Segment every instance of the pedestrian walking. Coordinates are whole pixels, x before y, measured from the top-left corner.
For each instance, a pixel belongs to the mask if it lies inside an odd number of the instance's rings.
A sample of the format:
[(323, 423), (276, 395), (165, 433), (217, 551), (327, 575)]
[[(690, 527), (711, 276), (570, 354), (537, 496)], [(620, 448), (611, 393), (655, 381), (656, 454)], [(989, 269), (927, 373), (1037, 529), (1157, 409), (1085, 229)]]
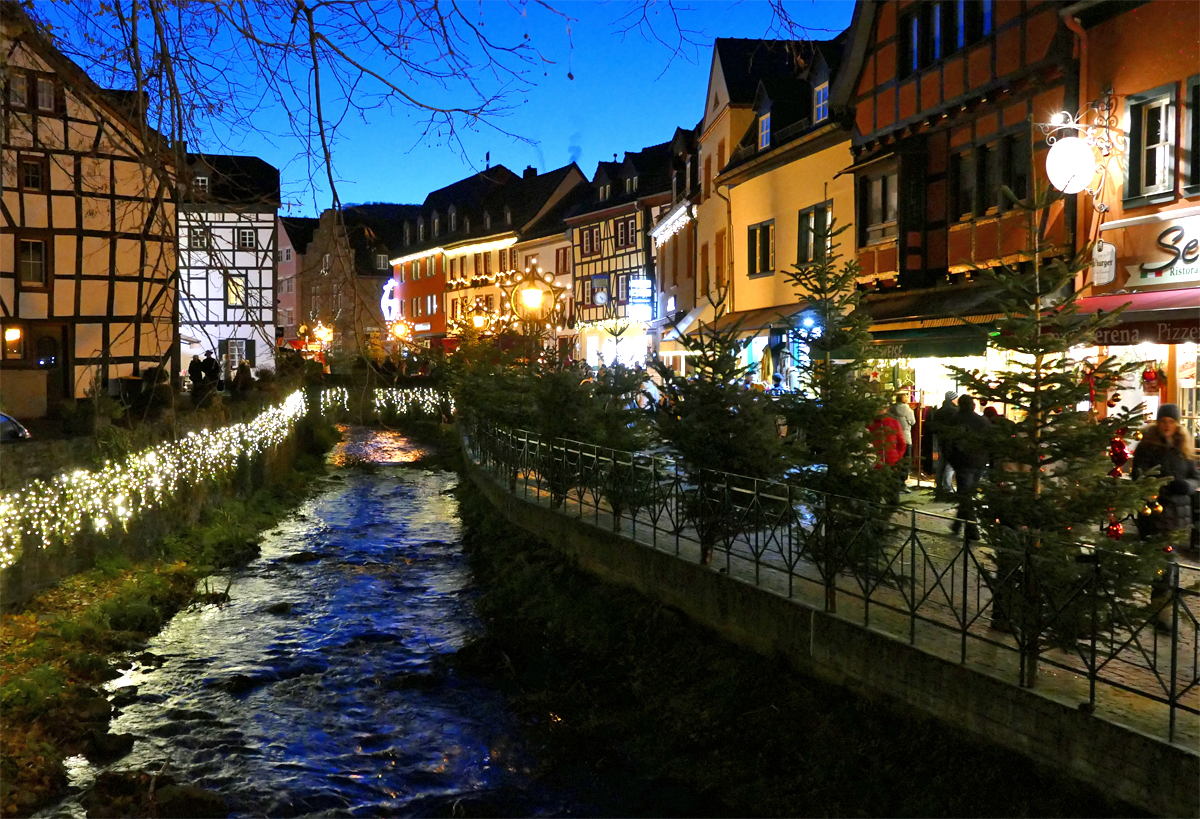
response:
[(903, 432), (899, 422), (885, 410), (881, 410), (874, 420), (867, 427), (867, 431), (871, 436), (872, 444), (876, 454), (875, 468), (882, 468), (886, 466), (893, 466), (901, 460), (904, 451)]
[(203, 373), (207, 382), (206, 386), (213, 386), (217, 385), (220, 378), (220, 366), (217, 360), (213, 357), (212, 350), (205, 351), (204, 358), (201, 364)]
[(958, 490), (957, 518), (951, 528), (955, 534), (959, 533), (963, 521), (967, 522), (966, 536), (968, 540), (979, 540), (979, 532), (976, 519), (974, 496), (983, 473), (989, 462), (988, 445), (988, 433), (990, 426), (987, 420), (977, 413), (974, 399), (968, 395), (963, 395), (957, 400), (958, 413), (950, 430), (949, 453), (949, 464), (954, 469)]
[[(1180, 410), (1176, 404), (1164, 404), (1159, 407), (1155, 423), (1142, 429), (1142, 437), (1134, 453), (1132, 474), (1135, 479), (1155, 471), (1163, 482), (1157, 498), (1157, 507), (1148, 514), (1139, 515), (1136, 520), (1139, 535), (1144, 538), (1166, 535), (1174, 532), (1190, 530), (1192, 526), (1192, 498), (1200, 484), (1200, 473), (1196, 465), (1194, 447), (1187, 431), (1180, 423)], [(1157, 629), (1171, 630), (1170, 594), (1178, 584), (1179, 568), (1174, 551), (1169, 547), (1168, 564), (1151, 584), (1151, 609), (1156, 613), (1154, 622)], [(1189, 542), (1180, 547), (1190, 551), (1194, 546), (1190, 537)]]
[(944, 402), (930, 414), (929, 421), (931, 428), (935, 475), (935, 493), (947, 495), (953, 491), (954, 470), (949, 461), (950, 439), (957, 424), (958, 410), (955, 402), (959, 394), (954, 390), (947, 390), (944, 395)]
[(777, 397), (783, 395), (786, 391), (783, 385), (783, 378), (781, 374), (777, 373), (772, 375), (772, 385), (767, 392), (772, 396)]
[(240, 399), (245, 397), (249, 392), (253, 384), (253, 380), (248, 361), (242, 359), (238, 365), (234, 376), (232, 380), (232, 389), (234, 397)]

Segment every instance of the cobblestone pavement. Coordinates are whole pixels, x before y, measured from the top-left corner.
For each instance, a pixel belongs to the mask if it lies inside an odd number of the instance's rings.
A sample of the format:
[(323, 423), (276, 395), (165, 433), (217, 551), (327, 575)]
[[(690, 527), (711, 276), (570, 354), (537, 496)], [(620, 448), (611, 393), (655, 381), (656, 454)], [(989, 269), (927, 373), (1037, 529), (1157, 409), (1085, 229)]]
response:
[[(906, 494), (913, 502), (896, 517), (889, 575), (866, 583), (845, 572), (835, 577), (837, 617), (905, 641), (919, 649), (1018, 685), (1021, 681), (1019, 648), (1013, 634), (991, 628), (991, 591), (984, 573), (995, 571), (991, 550), (977, 544), (965, 549), (963, 539), (950, 533), (950, 505)], [(1154, 628), (1143, 616), (1115, 633), (1124, 635), (1113, 644), (1097, 644), (1094, 661), (1090, 644), (1082, 642), (1069, 651), (1043, 647), (1039, 653), (1035, 692), (1075, 707), (1093, 702), (1095, 715), (1168, 741), (1171, 717), (1172, 660), (1175, 665), (1174, 690), (1179, 706), (1175, 710), (1174, 743), (1200, 751), (1200, 665), (1196, 622), (1200, 612), (1200, 592), (1181, 593), (1179, 640)], [(823, 611), (826, 605), (826, 586), (818, 567), (805, 557), (794, 533), (782, 527), (744, 532), (714, 556), (713, 570)], [(634, 541), (696, 563), (700, 558), (699, 540), (693, 528), (673, 524), (682, 516), (671, 506), (613, 520), (609, 504), (589, 494), (570, 494), (556, 510), (561, 514), (586, 519), (604, 530), (619, 532)], [(514, 485), (517, 496), (550, 507), (550, 494), (535, 476), (521, 474)], [(1200, 579), (1200, 574), (1191, 562), (1182, 566), (1182, 587)], [(1094, 691), (1088, 671), (1093, 662), (1096, 667)]]

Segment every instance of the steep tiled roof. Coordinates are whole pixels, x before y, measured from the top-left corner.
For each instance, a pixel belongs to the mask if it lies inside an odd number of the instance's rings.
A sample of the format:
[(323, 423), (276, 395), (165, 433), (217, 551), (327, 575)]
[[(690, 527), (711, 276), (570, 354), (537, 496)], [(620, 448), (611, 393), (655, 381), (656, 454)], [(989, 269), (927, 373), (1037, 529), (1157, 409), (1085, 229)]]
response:
[[(599, 162), (593, 179), (592, 194), (588, 201), (582, 203), (566, 214), (568, 218), (633, 202), (640, 198), (669, 191), (671, 166), (673, 161), (672, 140), (645, 148), (639, 151), (626, 153), (623, 162)], [(598, 181), (603, 175), (612, 186), (610, 196), (602, 202), (599, 198)], [(625, 192), (624, 180), (631, 175), (637, 175), (637, 190)]]
[(785, 77), (795, 74), (797, 49), (802, 45), (801, 41), (724, 38), (717, 38), (714, 46), (719, 56), (730, 104), (752, 104), (760, 80), (769, 77)]

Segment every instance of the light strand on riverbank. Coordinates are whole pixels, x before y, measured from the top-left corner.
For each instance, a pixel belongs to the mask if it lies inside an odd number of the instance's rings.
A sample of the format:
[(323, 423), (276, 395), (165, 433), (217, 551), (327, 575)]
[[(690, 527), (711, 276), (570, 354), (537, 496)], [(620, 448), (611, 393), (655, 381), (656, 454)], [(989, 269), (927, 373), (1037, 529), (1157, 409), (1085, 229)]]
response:
[(39, 549), (70, 542), (88, 527), (101, 534), (112, 528), (124, 529), (132, 520), (159, 507), (184, 489), (226, 476), (237, 468), (240, 457), (259, 454), (283, 442), (307, 409), (303, 393), (298, 391), (252, 420), (219, 429), (188, 433), (184, 438), (146, 449), (117, 464), (109, 460), (100, 470), (67, 472), (49, 481), (35, 480), (21, 490), (0, 497), (0, 570), (10, 567), (19, 557), (22, 540), (36, 539)]
[(436, 417), (440, 415), (443, 405), (448, 406), (451, 415), (454, 411), (454, 402), (448, 393), (425, 387), (415, 388), (379, 388), (375, 390), (375, 407), (378, 414), (389, 410), (401, 415), (406, 415), (416, 411)]
[(343, 413), (348, 412), (349, 404), (349, 393), (346, 387), (335, 387), (333, 388), (328, 388), (322, 391), (320, 409), (322, 416), (329, 417), (332, 411), (337, 410)]

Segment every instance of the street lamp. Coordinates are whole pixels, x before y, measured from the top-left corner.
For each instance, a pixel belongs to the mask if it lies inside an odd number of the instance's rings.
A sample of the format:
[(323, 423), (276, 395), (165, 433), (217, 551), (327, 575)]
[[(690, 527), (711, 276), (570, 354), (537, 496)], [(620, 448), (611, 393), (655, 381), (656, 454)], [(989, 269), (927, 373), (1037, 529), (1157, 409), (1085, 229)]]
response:
[(319, 323), (312, 329), (312, 333), (315, 339), (321, 344), (326, 347), (331, 343), (334, 332), (333, 328), (325, 325), (321, 322), (317, 322)]
[[(1053, 114), (1048, 123), (1039, 123), (1035, 125), (1046, 137), (1046, 142), (1050, 146), (1046, 159), (1047, 177), (1054, 188), (1066, 194), (1088, 193), (1096, 211), (1102, 213), (1108, 211), (1108, 205), (1098, 201), (1107, 179), (1108, 156), (1121, 148), (1111, 133), (1117, 128), (1114, 96), (1107, 90), (1099, 99), (1089, 103), (1076, 116), (1064, 111)], [(1093, 187), (1091, 183), (1098, 175), (1100, 181)], [(1098, 150), (1101, 158), (1098, 163), (1096, 154)], [(1063, 135), (1071, 131), (1074, 135)]]
[(408, 341), (411, 337), (412, 332), (411, 328), (407, 322), (401, 320), (397, 320), (390, 325), (389, 332), (393, 339), (401, 342)]

